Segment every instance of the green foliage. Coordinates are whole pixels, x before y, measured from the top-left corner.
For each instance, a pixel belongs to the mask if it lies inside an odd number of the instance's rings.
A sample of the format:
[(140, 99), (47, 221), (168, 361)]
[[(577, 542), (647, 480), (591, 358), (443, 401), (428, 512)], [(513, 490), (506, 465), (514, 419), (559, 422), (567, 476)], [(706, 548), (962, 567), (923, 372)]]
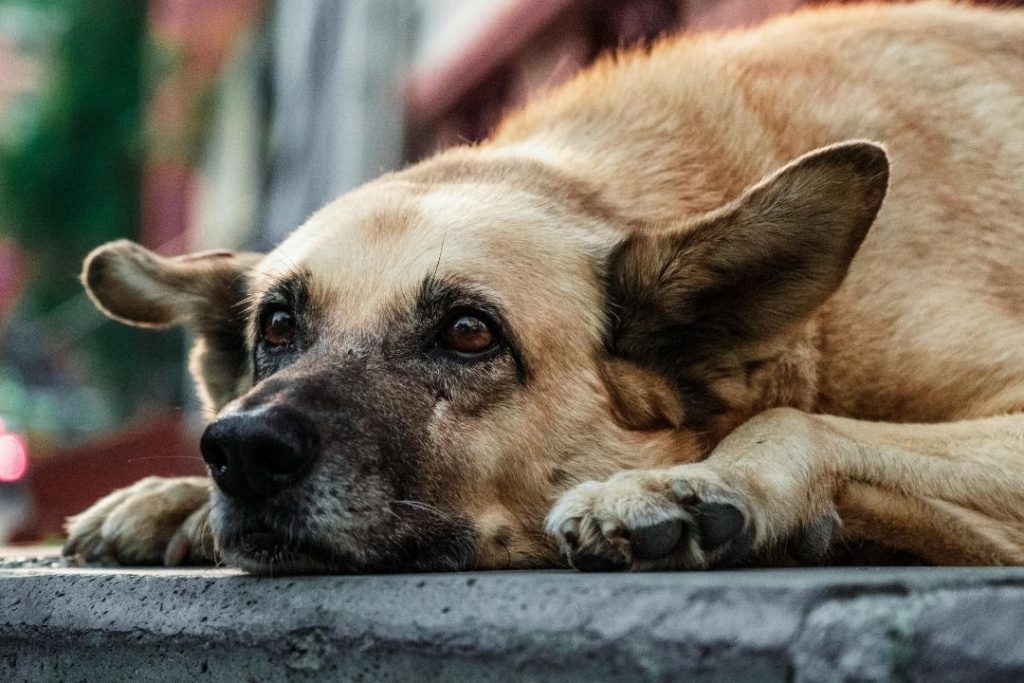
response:
[[(63, 29), (27, 129), (5, 149), (0, 149), (0, 232), (11, 234), (29, 254), (30, 282), (20, 310), (24, 320), (37, 317), (82, 292), (76, 278), (84, 255), (98, 244), (121, 237), (138, 238), (140, 225), (145, 90), (146, 2), (139, 0), (38, 0), (21, 4), (47, 8), (64, 16)], [(143, 367), (161, 367), (152, 361), (177, 356), (181, 340), (107, 324), (83, 339), (77, 351), (93, 371), (94, 382), (111, 393), (124, 413), (140, 394), (153, 389), (152, 371), (140, 372)], [(166, 389), (167, 376), (154, 380)], [(156, 374), (175, 372), (166, 366)]]
[(64, 4), (67, 22), (34, 122), (18, 144), (0, 153), (0, 205), (6, 227), (32, 252), (35, 269), (29, 307), (46, 311), (78, 291), (74, 276), (87, 249), (108, 239), (138, 235), (140, 212), (142, 92), (142, 64), (144, 45), (146, 4), (137, 0), (68, 0)]

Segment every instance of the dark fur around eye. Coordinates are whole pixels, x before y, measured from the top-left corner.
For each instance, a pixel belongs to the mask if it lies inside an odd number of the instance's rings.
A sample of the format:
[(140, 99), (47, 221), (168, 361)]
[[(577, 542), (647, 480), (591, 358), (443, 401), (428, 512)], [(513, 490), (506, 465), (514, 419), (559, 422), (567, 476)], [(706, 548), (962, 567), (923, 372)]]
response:
[(301, 271), (280, 280), (261, 296), (255, 319), (255, 333), (252, 343), (252, 358), (255, 380), (259, 381), (275, 373), (300, 355), (311, 344), (316, 332), (314, 323), (318, 316), (317, 307), (312, 303), (308, 287), (309, 276)]

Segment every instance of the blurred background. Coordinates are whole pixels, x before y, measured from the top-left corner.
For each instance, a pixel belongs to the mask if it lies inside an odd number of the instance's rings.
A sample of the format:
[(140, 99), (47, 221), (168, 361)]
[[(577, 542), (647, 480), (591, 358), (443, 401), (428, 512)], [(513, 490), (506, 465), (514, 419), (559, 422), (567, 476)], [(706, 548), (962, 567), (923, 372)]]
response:
[(91, 248), (116, 238), (128, 237), (167, 255), (217, 247), (267, 250), (324, 203), (366, 180), (448, 146), (485, 137), (504, 111), (571, 76), (603, 51), (640, 44), (681, 28), (701, 30), (752, 24), (807, 3), (793, 0), (240, 0), (0, 0), (0, 541), (58, 539), (63, 519), (110, 491), (148, 474), (176, 475), (205, 472), (197, 449), (198, 417), (184, 365), (184, 333), (136, 330), (107, 321), (85, 297), (76, 278), (83, 258)]

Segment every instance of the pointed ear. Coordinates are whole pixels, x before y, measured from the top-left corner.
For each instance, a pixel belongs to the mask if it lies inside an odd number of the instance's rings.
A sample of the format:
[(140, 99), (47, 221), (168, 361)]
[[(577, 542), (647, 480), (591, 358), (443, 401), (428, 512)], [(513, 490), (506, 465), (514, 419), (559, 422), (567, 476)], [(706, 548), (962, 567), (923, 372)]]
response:
[(888, 161), (884, 148), (869, 142), (853, 141), (822, 148), (797, 159), (747, 190), (738, 200), (669, 232), (631, 235), (613, 254), (609, 263), (611, 305), (615, 314), (611, 342), (617, 354), (653, 362), (668, 355), (698, 357), (768, 340), (806, 318), (838, 288), (878, 212), (888, 186)]
[(172, 258), (162, 257), (133, 242), (121, 240), (101, 246), (88, 255), (84, 263), (81, 279), (88, 293), (99, 309), (112, 318), (133, 326), (163, 328), (178, 325), (185, 325), (196, 337), (190, 365), (201, 395), (208, 407), (220, 407), (237, 394), (237, 385), (247, 364), (244, 339), (245, 321), (238, 306), (247, 294), (248, 271), (263, 257), (259, 254), (213, 251)]

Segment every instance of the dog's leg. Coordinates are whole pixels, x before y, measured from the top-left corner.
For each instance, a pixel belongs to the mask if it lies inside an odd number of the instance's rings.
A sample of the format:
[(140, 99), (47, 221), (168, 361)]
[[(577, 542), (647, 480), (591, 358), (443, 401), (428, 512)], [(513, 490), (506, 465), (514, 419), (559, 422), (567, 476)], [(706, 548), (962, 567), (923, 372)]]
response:
[(1024, 564), (1024, 414), (945, 424), (879, 424), (776, 408), (756, 417), (725, 438), (704, 462), (661, 469), (624, 471), (603, 482), (587, 482), (566, 493), (550, 512), (546, 526), (572, 564), (581, 569), (709, 568), (770, 557), (774, 549), (785, 548), (798, 558), (825, 557), (834, 531), (845, 537), (873, 540), (937, 564)]
[(123, 564), (162, 564), (170, 566), (182, 564), (208, 564), (216, 560), (209, 520), (211, 480), (201, 477), (163, 478), (149, 476), (129, 487), (113, 492), (67, 522), (68, 539), (63, 551), (65, 556), (74, 556), (89, 562), (117, 562)]

